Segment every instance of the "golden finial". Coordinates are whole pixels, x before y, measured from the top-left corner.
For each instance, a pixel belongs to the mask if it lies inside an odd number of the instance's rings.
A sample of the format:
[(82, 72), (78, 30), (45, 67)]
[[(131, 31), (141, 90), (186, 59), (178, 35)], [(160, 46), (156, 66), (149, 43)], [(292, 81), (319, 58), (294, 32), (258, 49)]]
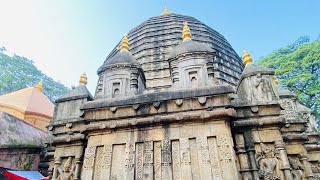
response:
[(251, 64), (252, 63), (252, 59), (250, 54), (245, 50), (243, 54), (243, 64), (246, 65)]
[(127, 34), (123, 37), (123, 38), (120, 45), (120, 50), (123, 50), (128, 51), (129, 49)]
[(160, 15), (166, 15), (171, 14), (171, 11), (170, 13), (167, 7), (166, 6), (162, 14)]
[(191, 32), (188, 26), (188, 24), (185, 20), (182, 34), (182, 37), (183, 41), (191, 39)]
[(87, 77), (85, 71), (80, 77), (79, 84), (83, 85), (87, 85)]
[(43, 89), (43, 83), (41, 79), (36, 86), (34, 87), (40, 91), (44, 90)]
[(273, 76), (274, 83), (277, 85), (275, 86), (279, 86), (280, 83), (276, 76)]

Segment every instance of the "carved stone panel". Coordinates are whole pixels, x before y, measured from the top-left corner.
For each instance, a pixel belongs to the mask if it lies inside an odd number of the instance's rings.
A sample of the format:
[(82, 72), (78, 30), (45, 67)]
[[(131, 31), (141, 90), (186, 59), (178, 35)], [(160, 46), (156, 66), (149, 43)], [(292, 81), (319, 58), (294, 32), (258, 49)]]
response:
[(289, 162), (291, 167), (291, 171), (293, 180), (302, 180), (304, 175), (304, 167), (301, 162), (300, 162), (298, 158), (296, 158), (288, 157)]
[(272, 78), (270, 75), (266, 75), (258, 74), (254, 76), (252, 76), (250, 77), (252, 88), (253, 86), (252, 93), (252, 100), (255, 101), (266, 101), (277, 100), (276, 94), (275, 93), (275, 89), (273, 86), (272, 82)]
[(185, 138), (181, 138), (183, 139), (180, 139), (180, 150), (181, 168), (181, 179), (191, 180), (192, 179), (191, 164), (190, 152), (189, 139)]
[(136, 178), (134, 179), (138, 180), (142, 180), (143, 178), (143, 143), (137, 143), (136, 146), (136, 172), (135, 176)]
[(94, 161), (96, 153), (96, 146), (92, 147), (87, 147), (85, 151), (83, 167), (81, 179), (92, 179), (94, 163)]
[(143, 174), (145, 180), (152, 180), (153, 178), (153, 146), (153, 141), (145, 141), (144, 144), (144, 152), (143, 171), (144, 176)]
[(193, 139), (189, 139), (190, 151), (191, 161), (192, 177), (194, 179), (201, 179), (200, 175), (200, 171), (198, 161), (199, 161), (198, 157), (197, 148), (196, 140), (194, 137)]
[[(222, 174), (222, 178), (225, 179), (236, 179), (236, 176), (237, 174), (234, 162), (232, 158), (233, 153), (232, 152), (231, 141), (228, 135), (226, 134), (224, 135), (217, 136), (217, 142), (219, 155), (221, 168)], [(233, 174), (233, 175), (230, 174), (234, 173)]]
[(101, 177), (101, 169), (103, 161), (103, 153), (104, 147), (102, 146), (98, 146), (96, 150), (96, 154), (95, 158), (94, 169), (93, 179), (97, 179), (99, 180)]
[(292, 119), (297, 117), (297, 112), (292, 100), (290, 99), (280, 99), (279, 101), (281, 108), (285, 109), (283, 110), (284, 116), (287, 119)]
[(132, 143), (128, 143), (126, 144), (125, 155), (125, 166), (124, 170), (125, 175), (124, 175), (126, 180), (133, 180), (134, 178), (135, 162), (135, 145)]
[(154, 179), (157, 180), (161, 180), (162, 178), (161, 160), (161, 142), (154, 142)]
[(221, 176), (221, 169), (219, 161), (218, 151), (217, 146), (216, 137), (209, 137), (208, 140), (209, 151), (210, 161), (212, 172), (212, 176), (214, 180), (218, 180), (222, 179)]
[(181, 178), (180, 155), (180, 148), (179, 141), (175, 140), (176, 141), (172, 141), (172, 160), (173, 176), (173, 180), (180, 180)]
[(100, 180), (109, 180), (110, 178), (110, 174), (112, 159), (112, 145), (104, 145), (104, 149), (103, 153), (102, 162), (101, 175)]
[(261, 151), (256, 153), (256, 158), (259, 170), (259, 175), (261, 179), (280, 179), (281, 174), (280, 171), (280, 161), (275, 152), (273, 148), (262, 143), (260, 143), (260, 145)]
[[(58, 167), (57, 166), (58, 173), (57, 175), (57, 180), (73, 180), (74, 176), (74, 173), (75, 167), (72, 162), (73, 157), (68, 157), (68, 158), (63, 164)], [(56, 177), (51, 178), (54, 179), (56, 178)]]
[(162, 147), (161, 151), (162, 159), (161, 164), (162, 162), (162, 179), (164, 179), (168, 180), (172, 179), (172, 170), (171, 163), (172, 165), (171, 146), (171, 141), (169, 140), (163, 140), (162, 143)]
[(198, 137), (197, 139), (196, 137), (197, 145), (198, 154), (199, 162), (198, 160), (200, 171), (200, 173), (201, 179), (205, 179), (210, 180), (212, 179), (211, 173), (211, 169), (209, 153), (207, 138), (205, 137)]

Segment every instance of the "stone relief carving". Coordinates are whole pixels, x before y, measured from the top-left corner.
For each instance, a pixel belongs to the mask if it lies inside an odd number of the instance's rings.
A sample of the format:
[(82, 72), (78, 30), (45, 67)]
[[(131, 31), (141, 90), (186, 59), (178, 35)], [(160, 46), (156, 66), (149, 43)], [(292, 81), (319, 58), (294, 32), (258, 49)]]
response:
[(297, 115), (296, 109), (294, 108), (293, 103), (291, 99), (281, 99), (280, 98), (279, 103), (282, 109), (284, 109), (284, 116), (287, 118), (295, 118)]
[(95, 160), (94, 178), (96, 179), (100, 179), (101, 175), (101, 169), (103, 161), (103, 155), (104, 151), (103, 153), (104, 148), (100, 146), (96, 148), (98, 149), (97, 150)]
[(91, 179), (93, 174), (94, 160), (96, 153), (96, 148), (98, 147), (94, 146), (92, 147), (87, 147), (85, 152), (83, 164), (82, 179)]
[(217, 136), (218, 149), (221, 161), (224, 163), (230, 163), (232, 158), (231, 153), (230, 147), (229, 140), (227, 135)]
[(289, 162), (292, 170), (291, 171), (293, 179), (294, 180), (302, 180), (303, 178), (303, 172), (304, 168), (300, 161), (292, 158), (291, 157), (287, 158), (289, 159)]
[(161, 175), (161, 142), (155, 142), (154, 145), (154, 174), (155, 172), (154, 176), (156, 180), (161, 180), (162, 176)]
[(135, 160), (135, 145), (132, 143), (126, 143), (125, 156), (125, 170), (124, 168), (125, 179), (131, 180), (129, 179), (132, 179), (133, 180), (134, 178)]
[(180, 156), (179, 141), (172, 141), (172, 159), (173, 163), (172, 161), (173, 169), (173, 179), (181, 179), (181, 173)]
[(143, 172), (145, 179), (149, 179), (153, 177), (153, 141), (145, 141), (144, 143), (144, 147), (143, 156), (144, 154), (143, 163)]
[(59, 174), (57, 180), (71, 180), (73, 179), (74, 171), (74, 165), (72, 165), (72, 157), (69, 157), (63, 166), (64, 167), (58, 167), (58, 170)]
[(310, 163), (311, 168), (313, 173), (314, 173), (315, 177), (316, 180), (320, 180), (320, 161), (318, 161), (318, 162), (314, 164), (312, 163)]
[(262, 143), (260, 143), (261, 151), (262, 152), (257, 153), (256, 156), (257, 164), (259, 169), (259, 173), (260, 179), (267, 180), (280, 180), (280, 158), (279, 158), (277, 153), (276, 153), (269, 147)]
[(252, 82), (254, 89), (253, 94), (254, 98), (252, 99), (255, 99), (259, 101), (266, 101), (274, 100), (275, 95), (274, 92), (272, 85), (271, 80), (268, 75), (262, 75), (259, 73), (252, 78)]
[(209, 154), (211, 166), (212, 168), (212, 172), (214, 179), (221, 179), (220, 176), (221, 176), (220, 172), (221, 170), (219, 162), (218, 151), (217, 146), (216, 137), (212, 137), (208, 138), (208, 143), (210, 154)]
[(190, 157), (189, 144), (188, 139), (180, 139), (180, 146), (181, 160), (181, 164), (184, 165), (190, 165), (191, 160)]
[(125, 159), (125, 166), (126, 168), (130, 168), (134, 167), (135, 161), (135, 149), (133, 144), (127, 143), (126, 146), (126, 150), (125, 154), (126, 152)]
[(96, 146), (92, 147), (88, 147), (86, 150), (84, 161), (84, 166), (83, 164), (84, 169), (92, 169), (94, 165), (94, 159), (96, 152)]
[(163, 141), (162, 142), (162, 166), (170, 166), (171, 162), (172, 164), (171, 153), (171, 144), (170, 140), (165, 140)]
[(137, 143), (136, 146), (136, 176), (135, 176), (137, 180), (142, 180), (143, 178), (143, 144), (141, 143)]
[(102, 167), (106, 168), (110, 168), (112, 159), (112, 145), (105, 145), (104, 147), (104, 151), (103, 158)]

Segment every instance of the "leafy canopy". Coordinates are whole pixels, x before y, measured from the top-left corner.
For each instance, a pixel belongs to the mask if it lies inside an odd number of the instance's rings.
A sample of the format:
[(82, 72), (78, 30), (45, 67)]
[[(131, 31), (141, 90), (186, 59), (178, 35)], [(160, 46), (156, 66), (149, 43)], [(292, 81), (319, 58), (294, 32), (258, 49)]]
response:
[(5, 54), (5, 48), (0, 48), (0, 95), (6, 94), (15, 91), (28, 87), (33, 87), (41, 80), (43, 81), (44, 93), (52, 102), (69, 91), (69, 89), (61, 83), (55, 81), (51, 78), (44, 74), (39, 70), (35, 66), (33, 61), (23, 57), (17, 55), (9, 56)]
[(297, 95), (299, 102), (309, 108), (312, 109), (315, 114), (319, 125), (320, 117), (320, 41), (310, 42), (309, 37), (300, 37), (296, 42), (278, 50), (277, 50), (263, 58), (256, 63), (265, 66), (275, 70), (275, 73), (281, 84), (285, 88), (293, 92)]

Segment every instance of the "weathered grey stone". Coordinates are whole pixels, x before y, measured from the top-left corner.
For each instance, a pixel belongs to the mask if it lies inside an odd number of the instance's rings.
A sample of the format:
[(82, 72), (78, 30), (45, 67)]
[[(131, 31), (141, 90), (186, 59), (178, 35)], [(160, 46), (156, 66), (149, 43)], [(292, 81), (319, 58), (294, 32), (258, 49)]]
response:
[[(312, 179), (320, 173), (317, 168), (320, 157), (319, 134), (314, 131), (314, 121), (311, 111), (297, 102), (294, 94), (286, 90), (279, 90), (274, 81), (274, 71), (254, 64), (246, 65), (241, 76), (239, 75), (243, 69), (240, 59), (221, 35), (192, 17), (170, 14), (151, 18), (128, 33), (130, 51), (114, 49), (98, 71), (99, 79), (94, 99), (88, 93), (85, 87), (79, 87), (57, 101), (54, 120), (49, 129), (53, 148), (46, 153), (50, 162), (48, 166), (53, 178), (68, 178), (88, 180), (129, 179), (229, 179)], [(184, 20), (188, 22), (193, 35), (192, 40), (182, 41), (180, 37)], [(62, 169), (63, 163), (68, 168)]]

